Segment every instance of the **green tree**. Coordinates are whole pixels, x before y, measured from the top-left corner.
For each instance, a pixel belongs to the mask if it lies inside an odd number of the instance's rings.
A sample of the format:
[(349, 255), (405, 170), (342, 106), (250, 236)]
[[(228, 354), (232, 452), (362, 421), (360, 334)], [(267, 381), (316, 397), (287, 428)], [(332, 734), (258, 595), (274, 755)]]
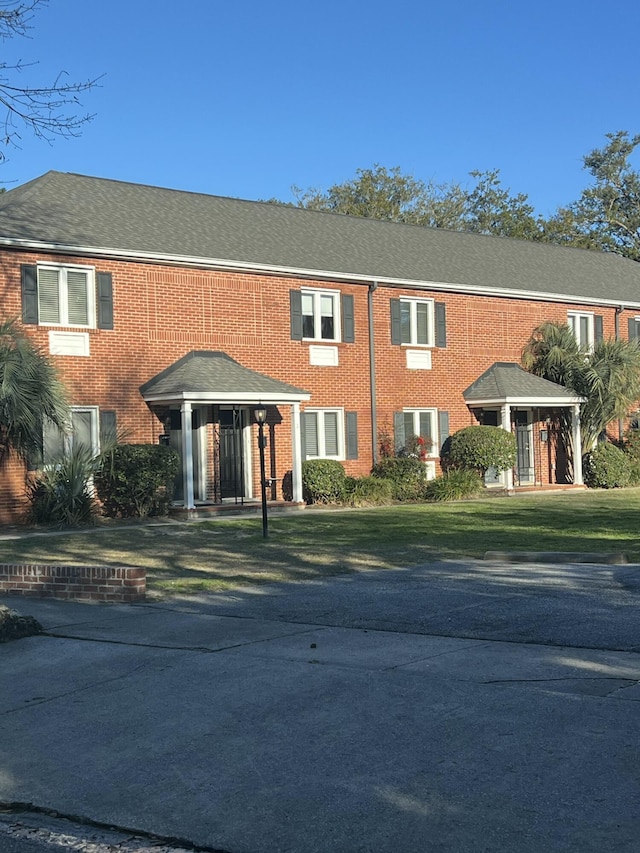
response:
[(358, 169), (354, 178), (332, 186), (328, 190), (292, 188), (299, 207), (321, 210), (369, 218), (448, 229), (531, 239), (544, 239), (544, 222), (535, 213), (525, 194), (511, 195), (509, 190), (502, 187), (498, 170), (470, 172), (475, 183), (467, 189), (456, 183), (425, 182), (402, 172), (399, 167), (387, 168), (376, 163), (371, 169)]
[(68, 421), (68, 410), (64, 388), (58, 377), (56, 369), (46, 355), (18, 327), (15, 321), (5, 321), (0, 324), (0, 461), (12, 450), (25, 460), (40, 453), (42, 448), (43, 422), (45, 417), (62, 429)]
[(483, 234), (541, 241), (545, 236), (545, 225), (543, 219), (537, 215), (526, 194), (511, 195), (509, 190), (502, 187), (498, 169), (483, 172), (475, 171), (470, 173), (476, 182), (475, 186), (464, 194), (464, 212), (459, 223), (465, 227), (456, 230), (466, 230)]
[(592, 175), (594, 182), (582, 192), (580, 199), (567, 207), (560, 208), (547, 224), (546, 237), (549, 241), (587, 248), (615, 252), (637, 261), (640, 260), (640, 173), (630, 164), (630, 158), (640, 143), (640, 135), (630, 136), (627, 130), (606, 134), (608, 142), (602, 149), (595, 149), (584, 157), (584, 168)]
[[(548, 322), (536, 328), (523, 349), (522, 365), (534, 374), (566, 387), (585, 399), (581, 407), (582, 454), (592, 449), (600, 436), (614, 420), (624, 418), (640, 397), (640, 349), (635, 341), (615, 340), (602, 340), (591, 351), (579, 348), (571, 330), (567, 324)], [(561, 432), (567, 447), (571, 447), (571, 434), (569, 414), (561, 414), (560, 419)]]
[[(36, 62), (14, 62), (0, 61), (0, 109), (5, 108), (4, 129), (1, 141), (6, 145), (19, 146), (21, 128), (25, 127), (39, 138), (50, 141), (55, 137), (74, 137), (79, 135), (82, 128), (93, 116), (81, 112), (80, 95), (94, 87), (98, 81), (93, 79), (82, 82), (71, 82), (66, 77), (66, 72), (60, 72), (55, 80), (47, 85), (29, 85), (23, 77)], [(31, 22), (36, 9), (47, 5), (48, 0), (0, 0), (0, 40), (4, 43), (15, 37), (27, 37), (32, 27)], [(0, 161), (6, 158), (0, 149)]]

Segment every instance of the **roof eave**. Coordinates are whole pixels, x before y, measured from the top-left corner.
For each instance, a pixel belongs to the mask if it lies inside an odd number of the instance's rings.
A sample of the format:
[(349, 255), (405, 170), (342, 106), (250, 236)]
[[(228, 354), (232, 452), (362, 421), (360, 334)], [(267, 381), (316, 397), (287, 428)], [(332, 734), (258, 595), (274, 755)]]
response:
[(147, 403), (178, 404), (186, 403), (199, 404), (212, 404), (217, 403), (222, 404), (253, 405), (259, 403), (276, 405), (281, 404), (292, 404), (309, 401), (311, 397), (310, 393), (302, 392), (298, 393), (252, 392), (215, 392), (184, 391), (177, 392), (142, 394), (143, 398)]
[(279, 265), (184, 255), (177, 255), (102, 247), (78, 246), (52, 242), (27, 240), (0, 236), (0, 247), (14, 248), (31, 251), (42, 251), (60, 254), (142, 262), (178, 266), (182, 266), (309, 279), (318, 279), (367, 285), (376, 284), (383, 286), (501, 297), (524, 300), (537, 300), (547, 302), (569, 302), (581, 305), (605, 306), (635, 310), (640, 309), (640, 301), (596, 298), (578, 294), (523, 290), (427, 280), (397, 278), (331, 270), (302, 268)]
[(573, 395), (551, 397), (537, 396), (518, 396), (473, 398), (465, 398), (465, 403), (469, 406), (499, 406), (508, 405), (514, 407), (523, 407), (528, 408), (535, 407), (548, 408), (581, 404), (585, 402), (585, 398)]

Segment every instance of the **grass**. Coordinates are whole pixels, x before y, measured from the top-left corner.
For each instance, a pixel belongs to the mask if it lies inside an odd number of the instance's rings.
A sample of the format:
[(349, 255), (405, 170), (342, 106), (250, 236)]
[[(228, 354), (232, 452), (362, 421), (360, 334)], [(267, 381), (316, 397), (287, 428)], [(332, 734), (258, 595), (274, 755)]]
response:
[(411, 505), (327, 512), (308, 511), (269, 518), (269, 540), (262, 539), (261, 519), (232, 519), (148, 526), (124, 524), (66, 533), (43, 533), (0, 541), (0, 563), (51, 563), (71, 565), (136, 565), (146, 567), (148, 590), (156, 594), (222, 590), (241, 585), (287, 580), (304, 580), (367, 569), (385, 569), (418, 564), (437, 557), (482, 557), (487, 550), (577, 551), (624, 552), (631, 562), (640, 562), (640, 489), (533, 495), (442, 504)]

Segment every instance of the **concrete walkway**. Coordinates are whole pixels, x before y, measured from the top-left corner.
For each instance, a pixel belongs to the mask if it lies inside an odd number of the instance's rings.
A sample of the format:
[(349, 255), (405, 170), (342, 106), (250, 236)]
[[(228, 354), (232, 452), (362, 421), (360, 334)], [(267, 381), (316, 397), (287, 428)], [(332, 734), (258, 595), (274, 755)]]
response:
[(0, 801), (24, 803), (232, 853), (560, 853), (640, 850), (640, 568), (632, 565), (509, 565), (488, 561), (446, 561), (408, 570), (368, 572), (323, 581), (258, 587), (215, 596), (124, 606), (10, 599), (11, 605), (36, 617), (49, 633), (0, 646)]

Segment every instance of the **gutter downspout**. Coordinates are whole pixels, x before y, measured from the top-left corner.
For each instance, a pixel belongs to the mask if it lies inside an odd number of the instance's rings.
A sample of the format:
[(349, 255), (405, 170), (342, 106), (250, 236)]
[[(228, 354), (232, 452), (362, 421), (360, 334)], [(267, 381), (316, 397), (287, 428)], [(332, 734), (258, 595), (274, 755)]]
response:
[(374, 318), (373, 313), (373, 295), (379, 284), (375, 281), (369, 284), (368, 291), (368, 327), (369, 349), (369, 368), (370, 390), (371, 420), (372, 460), (374, 466), (378, 462), (377, 417), (376, 381), (375, 360)]

